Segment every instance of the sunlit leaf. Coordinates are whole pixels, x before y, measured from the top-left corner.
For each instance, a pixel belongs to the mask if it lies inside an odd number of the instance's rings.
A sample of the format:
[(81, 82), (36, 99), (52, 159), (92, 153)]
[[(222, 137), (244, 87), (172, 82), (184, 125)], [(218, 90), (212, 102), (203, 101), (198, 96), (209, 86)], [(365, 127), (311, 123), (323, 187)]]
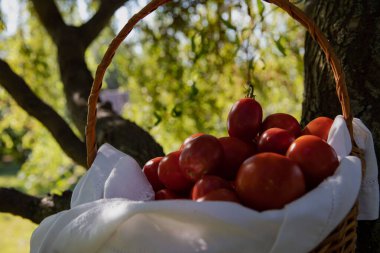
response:
[(260, 57), (259, 60), (262, 64), (263, 66), (262, 65), (262, 69), (263, 71), (266, 67), (266, 63), (264, 59)]
[(234, 30), (235, 32), (237, 28), (235, 28), (237, 27), (233, 25), (230, 21), (226, 20), (221, 17), (220, 18), (220, 19), (224, 25), (228, 28)]
[(191, 86), (190, 95), (189, 93), (189, 98), (190, 100), (194, 100), (195, 98), (198, 94), (199, 93), (199, 89), (197, 87), (195, 81)]
[(171, 115), (174, 117), (180, 117), (182, 114), (183, 113), (182, 104), (176, 104), (173, 109), (172, 108)]
[(262, 1), (263, 0), (259, 0), (255, 1), (257, 2), (258, 11), (261, 18), (262, 19), (264, 18), (264, 14), (263, 16), (265, 10), (265, 6)]
[(191, 38), (191, 51), (194, 52), (196, 51), (196, 45), (195, 40), (196, 34), (194, 34)]
[[(3, 17), (3, 13), (1, 9), (0, 10), (0, 32), (6, 29), (6, 27)], [(1, 4), (1, 0), (0, 1), (0, 6)]]
[(251, 19), (253, 17), (252, 6), (253, 8), (252, 3), (252, 1), (250, 0), (245, 0), (245, 3), (247, 7), (247, 13), (249, 17), (250, 15)]
[(284, 56), (288, 55), (286, 54), (286, 50), (284, 46), (283, 46), (281, 42), (281, 38), (277, 40), (274, 40), (275, 44), (277, 48), (283, 56)]
[(5, 24), (0, 18), (0, 32), (5, 30), (6, 28)]
[(153, 113), (156, 120), (154, 123), (154, 127), (155, 126), (159, 125), (162, 120), (162, 116), (156, 111)]

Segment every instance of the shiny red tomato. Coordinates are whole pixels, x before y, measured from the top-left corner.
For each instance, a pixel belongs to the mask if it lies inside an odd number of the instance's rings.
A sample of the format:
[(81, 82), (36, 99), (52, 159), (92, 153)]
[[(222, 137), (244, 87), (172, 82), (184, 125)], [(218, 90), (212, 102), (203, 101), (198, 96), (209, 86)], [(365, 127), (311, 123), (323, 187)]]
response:
[(179, 164), (183, 174), (189, 179), (194, 182), (200, 179), (203, 175), (212, 173), (216, 171), (220, 165), (223, 157), (223, 150), (222, 146), (217, 138), (211, 135), (204, 134), (188, 142), (184, 147), (180, 156), (179, 160)]
[(291, 115), (284, 113), (275, 113), (270, 115), (265, 118), (262, 124), (261, 132), (263, 132), (268, 129), (271, 128), (279, 128), (287, 130), (292, 133), (295, 137), (298, 137), (301, 133), (302, 130), (300, 125), (298, 121)]
[(227, 125), (229, 136), (235, 137), (249, 142), (253, 140), (256, 136), (260, 129), (262, 121), (262, 108), (260, 104), (254, 99), (250, 98), (243, 98), (236, 102), (232, 107), (228, 115)]
[(245, 160), (256, 153), (253, 142), (250, 144), (243, 141), (237, 138), (233, 137), (222, 137), (218, 139), (223, 148), (224, 154), (223, 161), (221, 165), (220, 170), (218, 170), (217, 174), (226, 179), (231, 180), (235, 178), (238, 170), (240, 166), (243, 162)]
[(158, 171), (158, 175), (160, 180), (165, 186), (167, 188), (174, 191), (184, 191), (188, 190), (192, 187), (193, 183), (185, 177), (180, 168), (179, 163), (179, 158), (182, 151), (176, 151), (169, 154), (163, 158), (159, 164)]
[(320, 138), (316, 136), (310, 135), (305, 135), (298, 138), (292, 143), (287, 152), (286, 156), (297, 163), (301, 168), (304, 174), (308, 189), (312, 189), (320, 183), (326, 178), (334, 173), (339, 164), (339, 162), (335, 150), (326, 142)]
[(304, 135), (314, 135), (319, 137), (326, 141), (327, 141), (329, 132), (331, 127), (333, 123), (333, 119), (326, 117), (318, 117), (313, 120), (309, 122), (303, 130), (302, 133)]
[(192, 199), (195, 200), (202, 197), (208, 193), (214, 190), (221, 188), (231, 189), (231, 186), (229, 182), (217, 176), (210, 175), (206, 175), (196, 182), (192, 189)]
[(249, 158), (243, 163), (238, 172), (236, 180), (236, 191), (240, 200), (247, 206), (258, 211), (262, 211), (272, 209), (280, 209), (292, 201), (300, 197), (306, 192), (305, 181), (303, 174), (299, 166), (293, 161), (282, 155), (267, 152), (269, 153), (260, 153)]
[(234, 179), (233, 181), (229, 181), (231, 188), (233, 191), (236, 191), (236, 182)]
[(258, 151), (261, 152), (272, 152), (284, 155), (286, 154), (287, 150), (291, 144), (295, 139), (294, 135), (287, 130), (279, 128), (270, 128), (263, 132), (260, 136), (258, 143)]
[(235, 192), (231, 190), (224, 188), (220, 188), (218, 189), (217, 189), (208, 193), (202, 197), (197, 199), (196, 201), (198, 202), (209, 201), (228, 201), (233, 202), (240, 203), (240, 202)]
[(148, 161), (144, 166), (142, 170), (146, 176), (151, 185), (152, 185), (153, 189), (155, 192), (159, 190), (164, 188), (164, 186), (161, 182), (158, 176), (158, 166), (163, 157), (157, 157)]
[(177, 199), (182, 199), (183, 197), (177, 193), (168, 189), (161, 189), (155, 193), (155, 200), (160, 200)]
[(204, 133), (197, 133), (193, 134), (187, 138), (185, 140), (181, 146), (179, 150), (183, 150), (186, 144), (192, 140), (202, 135), (204, 135)]

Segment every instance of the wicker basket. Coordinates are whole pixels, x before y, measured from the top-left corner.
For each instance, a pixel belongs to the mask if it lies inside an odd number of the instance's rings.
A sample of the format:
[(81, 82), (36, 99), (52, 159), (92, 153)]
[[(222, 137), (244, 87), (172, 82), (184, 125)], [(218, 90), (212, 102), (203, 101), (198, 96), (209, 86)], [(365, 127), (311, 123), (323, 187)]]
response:
[[(307, 29), (315, 41), (319, 44), (332, 68), (336, 84), (336, 91), (341, 105), (343, 117), (346, 121), (353, 145), (353, 149), (351, 154), (361, 158), (363, 173), (365, 168), (365, 163), (362, 152), (357, 147), (353, 140), (353, 136), (352, 117), (350, 109), (350, 103), (344, 76), (341, 65), (329, 42), (320, 30), (305, 13), (287, 0), (262, 0), (276, 5), (285, 11)], [(109, 46), (101, 62), (97, 68), (90, 96), (88, 102), (88, 112), (86, 132), (87, 158), (88, 166), (91, 166), (95, 158), (97, 150), (95, 129), (96, 121), (96, 106), (105, 72), (111, 62), (115, 52), (121, 43), (128, 35), (136, 24), (142, 19), (160, 6), (170, 2), (170, 0), (153, 0), (131, 18), (114, 39)], [(339, 252), (343, 253), (355, 252), (357, 234), (356, 234), (358, 207), (357, 202), (352, 209), (344, 219), (327, 238), (326, 238), (311, 252), (316, 253), (326, 253)]]

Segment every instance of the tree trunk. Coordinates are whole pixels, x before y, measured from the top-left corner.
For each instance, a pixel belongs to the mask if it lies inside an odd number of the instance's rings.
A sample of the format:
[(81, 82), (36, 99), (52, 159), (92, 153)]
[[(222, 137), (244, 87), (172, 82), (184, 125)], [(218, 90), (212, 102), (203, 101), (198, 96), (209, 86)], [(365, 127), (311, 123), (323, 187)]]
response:
[[(346, 78), (353, 116), (361, 119), (373, 134), (376, 153), (380, 155), (380, 106), (379, 102), (380, 90), (380, 0), (336, 0), (332, 1), (312, 0), (306, 3), (306, 12), (317, 24), (327, 37), (342, 63)], [(318, 45), (307, 34), (305, 45), (305, 86), (302, 119), (303, 124), (318, 116), (323, 115), (333, 117), (342, 112), (335, 91), (335, 84), (330, 67)], [(359, 222), (358, 252), (380, 252), (380, 222)]]
[[(68, 113), (74, 124), (84, 137), (87, 117), (87, 100), (89, 96), (93, 79), (92, 75), (87, 66), (85, 59), (85, 52), (89, 45), (99, 34), (109, 21), (113, 14), (127, 0), (122, 0), (102, 1), (96, 14), (88, 21), (81, 26), (77, 27), (65, 24), (54, 1), (41, 2), (43, 1), (32, 0), (36, 11), (41, 21), (57, 47), (58, 55), (58, 60), (61, 78), (64, 85), (64, 91), (67, 103)], [(107, 142), (119, 149), (134, 157), (141, 166), (148, 160), (154, 157), (163, 155), (163, 149), (148, 132), (139, 127), (134, 123), (128, 120), (123, 119), (115, 113), (111, 106), (105, 106), (99, 102), (98, 108), (97, 121), (97, 143), (100, 144)]]
[[(58, 60), (60, 68), (61, 79), (64, 84), (64, 91), (66, 98), (69, 114), (75, 125), (84, 136), (87, 116), (87, 100), (89, 96), (93, 79), (91, 74), (84, 59), (85, 47), (82, 41), (80, 31), (78, 28), (68, 26), (63, 32), (67, 36), (62, 36), (57, 46), (58, 50)], [(154, 139), (150, 134), (132, 122), (122, 118), (116, 114), (110, 104), (105, 104), (99, 103), (97, 117), (97, 142), (101, 144), (106, 142), (134, 157), (141, 166), (145, 164), (145, 162), (154, 157), (163, 155), (163, 149)]]
[(85, 134), (85, 129), (87, 113), (87, 99), (90, 93), (91, 85), (93, 79), (90, 71), (89, 71), (85, 62), (85, 51), (86, 49), (83, 45), (80, 31), (77, 27), (67, 26), (61, 32), (67, 36), (60, 36), (59, 43), (57, 44), (58, 54), (58, 60), (60, 71), (62, 81), (64, 85), (64, 91), (67, 102), (67, 108), (70, 116), (73, 122), (80, 132), (80, 133)]

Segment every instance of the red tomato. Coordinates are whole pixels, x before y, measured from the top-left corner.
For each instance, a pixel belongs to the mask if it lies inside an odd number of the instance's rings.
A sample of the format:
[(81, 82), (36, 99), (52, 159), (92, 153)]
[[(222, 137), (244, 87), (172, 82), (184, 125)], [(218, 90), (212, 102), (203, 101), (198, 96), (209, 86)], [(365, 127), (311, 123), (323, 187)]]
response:
[(263, 132), (259, 139), (258, 146), (258, 151), (261, 152), (272, 152), (284, 155), (286, 154), (287, 150), (291, 144), (295, 139), (294, 135), (288, 131), (284, 129), (278, 128), (270, 128)]
[(184, 191), (189, 190), (192, 186), (191, 181), (186, 178), (182, 172), (179, 166), (179, 158), (182, 151), (176, 151), (169, 154), (163, 158), (159, 164), (158, 171), (158, 175), (160, 180), (165, 186), (167, 188), (174, 191)]
[(184, 146), (189, 142), (194, 139), (202, 135), (204, 135), (204, 133), (196, 133), (194, 134), (193, 134), (187, 138), (185, 140), (181, 146), (179, 150), (183, 150)]
[(243, 162), (245, 160), (249, 157), (256, 153), (256, 151), (254, 147), (254, 143), (252, 141), (251, 145), (237, 138), (231, 137), (222, 137), (218, 139), (223, 148), (224, 153), (224, 157), (220, 169), (217, 174), (226, 179), (230, 180), (234, 179), (238, 170), (240, 166)]
[(214, 171), (219, 167), (223, 157), (223, 150), (222, 146), (216, 137), (210, 135), (204, 134), (188, 142), (183, 149), (179, 159), (179, 164), (182, 171), (185, 176), (192, 181), (195, 182), (200, 179), (204, 175), (210, 173)]
[(312, 189), (320, 183), (326, 178), (334, 173), (339, 164), (339, 162), (335, 150), (326, 142), (320, 138), (312, 135), (306, 135), (298, 138), (292, 143), (287, 152), (286, 156), (297, 163), (301, 168), (304, 174), (308, 189)]
[(262, 125), (261, 132), (263, 132), (268, 129), (271, 128), (279, 128), (287, 130), (292, 133), (295, 137), (298, 137), (301, 133), (301, 127), (298, 121), (291, 115), (283, 113), (276, 113), (270, 115), (265, 118)]
[(161, 189), (155, 193), (155, 200), (159, 200), (176, 199), (182, 199), (182, 196), (181, 196), (175, 192), (168, 189)]
[(232, 106), (231, 110), (228, 115), (227, 125), (229, 136), (235, 137), (247, 141), (252, 141), (255, 137), (259, 131), (262, 121), (262, 108), (260, 104), (254, 99), (250, 98), (243, 98), (238, 101)]
[(236, 191), (236, 182), (234, 179), (233, 181), (229, 181), (231, 189), (234, 191)]
[(210, 192), (202, 197), (197, 199), (197, 202), (210, 201), (228, 201), (233, 202), (240, 203), (240, 202), (236, 194), (236, 193), (231, 190), (223, 188), (220, 188)]
[(326, 117), (318, 117), (313, 120), (309, 122), (303, 130), (302, 134), (305, 135), (314, 135), (319, 137), (326, 141), (327, 141), (329, 132), (331, 127), (333, 123), (333, 119)]
[(256, 146), (257, 149), (257, 145), (260, 137), (260, 134), (259, 134), (257, 135), (256, 135), (253, 141), (253, 142)]
[(146, 176), (148, 180), (152, 186), (155, 192), (159, 190), (164, 188), (164, 186), (161, 182), (158, 176), (158, 166), (163, 157), (157, 157), (148, 161), (144, 166), (142, 170)]
[(258, 211), (262, 211), (272, 209), (281, 209), (287, 204), (303, 195), (306, 191), (305, 186), (305, 182), (303, 174), (299, 166), (293, 161), (284, 156), (277, 154), (267, 152), (269, 153), (260, 153), (246, 160), (239, 169), (236, 180), (236, 191), (243, 204)]
[(231, 186), (229, 182), (217, 176), (207, 175), (206, 175), (196, 182), (192, 189), (192, 199), (195, 200), (202, 197), (208, 193), (214, 190), (221, 188), (231, 189)]

